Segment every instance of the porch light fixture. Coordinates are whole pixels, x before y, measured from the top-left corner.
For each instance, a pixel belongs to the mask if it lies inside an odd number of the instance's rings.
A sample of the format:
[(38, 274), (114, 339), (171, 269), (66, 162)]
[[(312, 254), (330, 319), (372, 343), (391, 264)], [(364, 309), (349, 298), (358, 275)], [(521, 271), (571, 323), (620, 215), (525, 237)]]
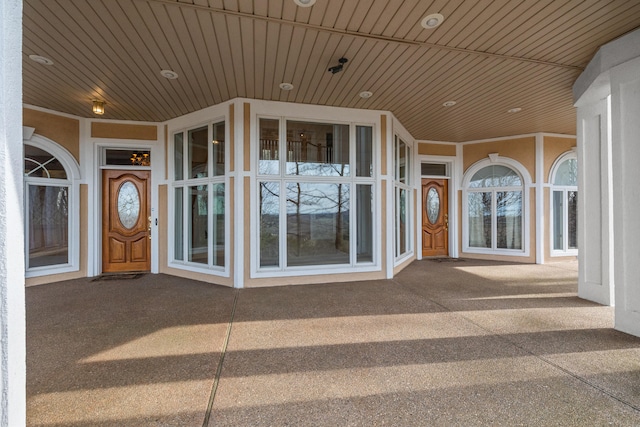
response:
[(171, 80), (176, 79), (180, 76), (174, 71), (165, 69), (160, 71), (160, 74), (164, 77)]
[(93, 105), (92, 110), (94, 114), (99, 115), (103, 115), (105, 111), (105, 104), (107, 104), (103, 101), (97, 100), (93, 100)]
[(436, 13), (435, 14), (431, 14), (425, 17), (421, 22), (422, 27), (426, 29), (432, 29), (438, 27), (444, 21), (444, 17), (442, 14)]
[(442, 104), (445, 107), (451, 107), (455, 105), (456, 105), (457, 102), (452, 100), (448, 101), (447, 101)]
[(314, 5), (316, 1), (317, 0), (293, 0), (296, 5), (302, 7), (310, 7)]
[(373, 96), (373, 93), (369, 91), (364, 91), (359, 94), (359, 95), (361, 98), (366, 99), (371, 98), (369, 97)]
[(284, 82), (279, 85), (279, 86), (281, 90), (289, 91), (294, 89), (294, 85), (290, 83), (286, 83)]
[(54, 63), (52, 60), (43, 56), (37, 55), (29, 55), (29, 59), (40, 64), (45, 65), (53, 65)]
[(517, 113), (523, 110), (521, 109), (523, 108), (517, 107), (516, 108), (512, 108), (507, 111), (509, 113)]

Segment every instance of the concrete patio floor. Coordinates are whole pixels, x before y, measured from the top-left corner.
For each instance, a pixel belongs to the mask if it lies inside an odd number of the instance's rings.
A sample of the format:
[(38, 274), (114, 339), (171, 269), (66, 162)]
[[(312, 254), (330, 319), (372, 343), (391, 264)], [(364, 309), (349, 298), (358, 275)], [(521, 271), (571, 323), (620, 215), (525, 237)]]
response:
[(613, 309), (577, 299), (577, 262), (531, 265), (466, 260), (443, 262), (424, 260), (413, 263), (393, 280), (236, 290), (163, 275), (146, 275), (132, 280), (77, 280), (27, 288), (27, 417), (29, 426), (310, 426), (513, 425), (640, 426), (640, 339), (613, 330)]

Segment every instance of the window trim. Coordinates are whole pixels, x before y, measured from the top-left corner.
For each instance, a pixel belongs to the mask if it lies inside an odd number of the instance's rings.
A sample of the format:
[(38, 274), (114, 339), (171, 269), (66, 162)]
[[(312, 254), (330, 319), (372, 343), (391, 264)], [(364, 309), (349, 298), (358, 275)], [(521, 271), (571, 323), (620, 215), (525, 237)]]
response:
[[(399, 265), (415, 255), (415, 232), (414, 228), (415, 220), (414, 179), (414, 170), (416, 163), (413, 157), (413, 146), (407, 142), (407, 138), (395, 133), (392, 142), (392, 171), (393, 192), (391, 196), (393, 205), (393, 252), (394, 266)], [(400, 213), (397, 204), (402, 190), (406, 190), (407, 198), (405, 209), (407, 217), (405, 234), (406, 244), (406, 250), (403, 254), (398, 252), (400, 243), (400, 234), (398, 230), (400, 217)], [(404, 182), (400, 181), (400, 163), (396, 160), (400, 159), (398, 142), (402, 142), (406, 150)]]
[[(554, 162), (550, 170), (548, 184), (549, 182), (549, 256), (552, 257), (578, 256), (579, 248), (572, 249), (568, 247), (568, 217), (567, 213), (568, 205), (567, 203), (568, 199), (567, 192), (574, 191), (578, 192), (578, 197), (580, 197), (578, 186), (555, 185), (554, 182), (558, 171), (561, 165), (566, 161), (574, 159), (578, 161), (575, 148), (560, 155)], [(554, 191), (562, 191), (564, 204), (563, 213), (563, 250), (554, 249), (554, 204), (553, 197)]]
[[(488, 158), (481, 159), (470, 166), (464, 174), (462, 181), (462, 252), (474, 254), (482, 254), (512, 256), (526, 257), (530, 256), (530, 196), (532, 185), (532, 179), (526, 167), (516, 160), (510, 158), (497, 155), (492, 153)], [(498, 191), (517, 191), (522, 190), (522, 208), (523, 212), (522, 227), (522, 249), (502, 249), (493, 247), (496, 243), (492, 237), (492, 248), (483, 248), (471, 247), (469, 244), (469, 220), (468, 197), (469, 193), (474, 192), (492, 192), (492, 194)], [(511, 169), (519, 175), (522, 181), (522, 186), (514, 187), (503, 187), (469, 188), (472, 177), (480, 170), (488, 166), (493, 166), (498, 165), (507, 167)], [(495, 231), (494, 229), (495, 205), (495, 197), (492, 197), (492, 235)]]
[[(42, 178), (30, 178), (23, 175), (24, 186), (23, 191), (25, 213), (24, 218), (24, 229), (25, 235), (24, 246), (25, 268), (25, 278), (35, 277), (79, 271), (80, 221), (80, 197), (79, 182), (81, 177), (79, 166), (72, 154), (65, 148), (50, 139), (34, 133), (29, 139), (23, 139), (23, 145), (30, 145), (48, 152), (56, 158), (64, 168), (68, 179)], [(29, 224), (29, 201), (28, 193), (30, 185), (45, 186), (68, 186), (68, 263), (28, 268), (29, 238), (28, 230)]]

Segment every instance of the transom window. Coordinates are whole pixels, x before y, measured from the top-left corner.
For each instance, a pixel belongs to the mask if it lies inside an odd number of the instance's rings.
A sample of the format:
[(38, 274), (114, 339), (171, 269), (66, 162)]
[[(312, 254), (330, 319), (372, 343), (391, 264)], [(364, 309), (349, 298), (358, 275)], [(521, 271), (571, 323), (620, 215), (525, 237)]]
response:
[(373, 263), (373, 227), (374, 223), (373, 206), (373, 127), (352, 124), (327, 123), (268, 118), (259, 118), (257, 198), (258, 210), (258, 267), (260, 271), (285, 271), (289, 269), (326, 265), (351, 267)]
[(524, 217), (523, 180), (520, 174), (509, 166), (502, 164), (492, 164), (478, 170), (473, 174), (468, 182), (466, 190), (467, 234), (466, 249), (474, 249), (479, 252), (524, 251), (523, 239)]

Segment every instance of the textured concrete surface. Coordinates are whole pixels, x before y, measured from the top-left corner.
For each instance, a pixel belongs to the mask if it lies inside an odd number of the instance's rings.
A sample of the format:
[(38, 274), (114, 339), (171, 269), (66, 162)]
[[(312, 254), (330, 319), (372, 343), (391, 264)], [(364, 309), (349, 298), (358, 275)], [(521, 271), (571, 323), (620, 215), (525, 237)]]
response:
[(208, 426), (405, 425), (601, 425), (640, 426), (640, 339), (613, 330), (613, 310), (577, 298), (577, 262), (541, 266), (465, 260), (445, 262), (416, 261), (393, 280), (236, 290), (160, 275), (148, 275), (136, 280), (93, 282), (85, 279), (27, 289), (28, 335), (28, 425), (39, 426), (124, 425), (199, 426), (208, 421)]

